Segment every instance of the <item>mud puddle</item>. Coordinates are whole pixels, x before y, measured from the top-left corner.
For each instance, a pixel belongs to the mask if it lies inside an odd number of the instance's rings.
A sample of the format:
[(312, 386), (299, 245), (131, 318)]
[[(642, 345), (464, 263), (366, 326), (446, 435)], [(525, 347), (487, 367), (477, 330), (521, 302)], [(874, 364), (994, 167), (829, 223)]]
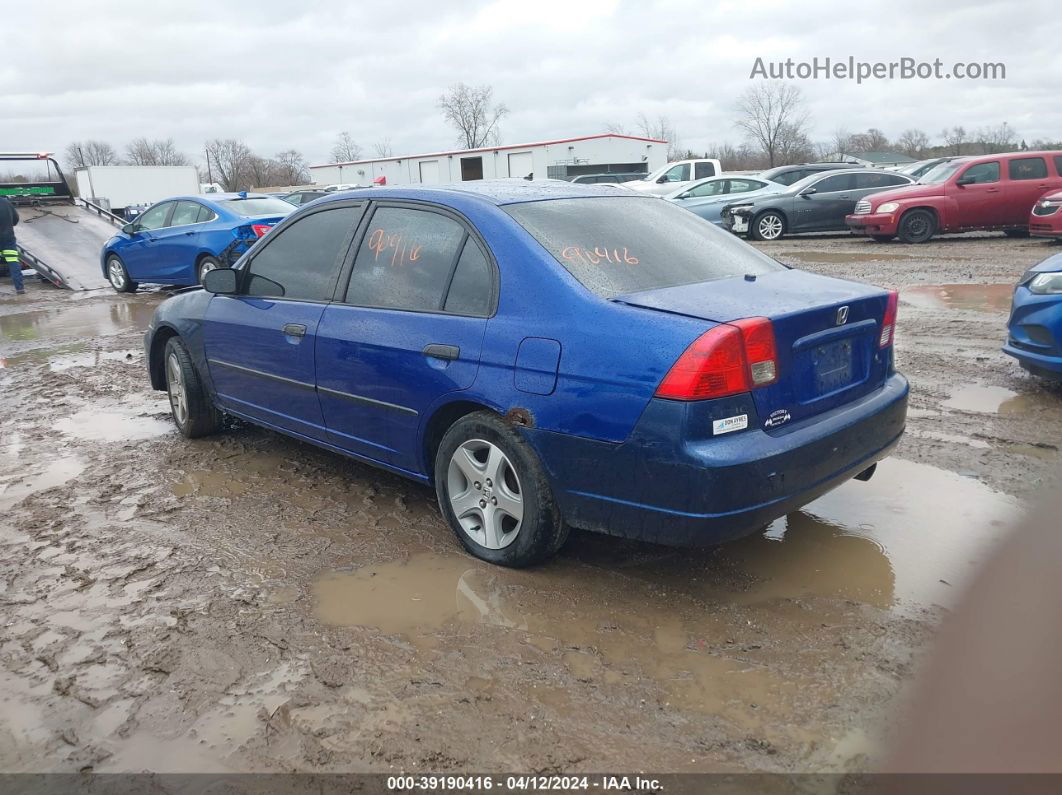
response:
[(72, 413), (56, 421), (54, 428), (62, 433), (81, 440), (101, 442), (138, 441), (152, 438), (177, 431), (169, 417), (170, 408), (166, 397), (141, 394), (127, 396), (119, 405), (86, 408)]
[(978, 413), (990, 413), (1013, 417), (1018, 417), (1029, 414), (1039, 408), (1046, 408), (1059, 402), (1051, 400), (1049, 396), (1036, 393), (1021, 394), (1007, 388), (981, 384), (970, 384), (956, 389), (942, 405), (947, 408)]
[(1013, 284), (993, 284), (989, 285), (967, 284), (951, 284), (910, 287), (901, 290), (901, 296), (904, 301), (921, 308), (934, 309), (953, 309), (1009, 313), (1014, 288)]
[[(53, 459), (48, 464), (38, 471), (25, 472), (17, 469), (11, 474), (0, 477), (0, 511), (7, 510), (28, 496), (45, 490), (63, 485), (80, 474), (85, 469), (85, 462), (76, 456), (70, 455)], [(19, 442), (15, 441), (9, 448), (5, 457), (5, 470), (15, 468)], [(14, 449), (14, 453), (9, 452)]]
[(157, 306), (157, 300), (144, 301), (133, 298), (122, 298), (61, 305), (51, 308), (4, 315), (0, 315), (0, 341), (27, 341), (63, 337), (84, 337), (107, 336), (129, 330), (142, 330), (146, 328)]
[(879, 251), (877, 246), (864, 251), (855, 252), (813, 251), (783, 251), (779, 253), (778, 258), (794, 258), (806, 262), (837, 264), (853, 264), (872, 261), (909, 261), (915, 258), (908, 254), (902, 253)]

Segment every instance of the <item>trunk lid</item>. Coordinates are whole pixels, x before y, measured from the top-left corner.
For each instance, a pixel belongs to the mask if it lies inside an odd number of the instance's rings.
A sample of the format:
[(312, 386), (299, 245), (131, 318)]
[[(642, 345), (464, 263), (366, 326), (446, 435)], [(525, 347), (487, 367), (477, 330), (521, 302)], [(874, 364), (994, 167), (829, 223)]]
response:
[(740, 277), (647, 291), (612, 299), (627, 305), (722, 323), (759, 315), (771, 319), (774, 330), (779, 378), (775, 384), (751, 390), (761, 427), (769, 431), (781, 430), (785, 425), (837, 407), (882, 386), (891, 369), (891, 346), (881, 351), (877, 346), (889, 293), (878, 287), (789, 269), (761, 275), (750, 281)]

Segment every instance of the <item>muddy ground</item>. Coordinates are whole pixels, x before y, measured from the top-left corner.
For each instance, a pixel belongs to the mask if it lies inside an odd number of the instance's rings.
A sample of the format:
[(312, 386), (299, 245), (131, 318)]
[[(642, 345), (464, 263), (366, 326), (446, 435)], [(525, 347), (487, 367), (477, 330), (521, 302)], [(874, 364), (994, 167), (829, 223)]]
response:
[(577, 533), (553, 563), (520, 573), (493, 568), (466, 557), (438, 516), (431, 491), (270, 432), (235, 424), (223, 435), (190, 443), (174, 432), (164, 397), (148, 390), (140, 333), (164, 293), (70, 293), (35, 284), (18, 300), (0, 283), (0, 771), (356, 771), (861, 770), (873, 765), (897, 727), (896, 711), (943, 615), (978, 562), (1060, 465), (1062, 394), (1032, 379), (1000, 352), (1011, 286), (1023, 269), (1059, 249), (1043, 242), (982, 235), (903, 247), (829, 235), (763, 245), (788, 264), (902, 289), (897, 360), (913, 384), (908, 434), (869, 483), (852, 482), (771, 526), (766, 534), (716, 549), (677, 551)]

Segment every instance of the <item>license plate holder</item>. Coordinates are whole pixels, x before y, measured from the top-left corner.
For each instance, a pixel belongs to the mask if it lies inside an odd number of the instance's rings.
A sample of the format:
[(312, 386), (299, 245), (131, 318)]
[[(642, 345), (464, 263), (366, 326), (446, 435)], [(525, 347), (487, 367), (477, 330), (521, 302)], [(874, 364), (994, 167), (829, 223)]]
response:
[(852, 341), (847, 339), (821, 345), (811, 350), (811, 355), (817, 395), (823, 395), (835, 391), (852, 383), (854, 350)]
[(746, 216), (732, 215), (732, 232), (746, 232), (748, 229), (748, 220)]

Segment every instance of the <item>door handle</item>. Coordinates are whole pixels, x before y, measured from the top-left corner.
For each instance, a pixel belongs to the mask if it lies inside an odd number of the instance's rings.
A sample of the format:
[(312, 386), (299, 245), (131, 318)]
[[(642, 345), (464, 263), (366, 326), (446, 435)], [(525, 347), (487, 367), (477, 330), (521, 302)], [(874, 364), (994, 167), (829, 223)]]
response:
[(285, 335), (297, 337), (304, 337), (308, 328), (302, 324), (289, 323), (284, 325), (282, 330)]
[(450, 361), (458, 359), (460, 354), (460, 348), (452, 345), (434, 344), (429, 344), (422, 349), (423, 356)]
[(990, 192), (992, 193), (999, 192), (999, 188), (989, 188), (985, 190), (987, 191), (985, 192)]

